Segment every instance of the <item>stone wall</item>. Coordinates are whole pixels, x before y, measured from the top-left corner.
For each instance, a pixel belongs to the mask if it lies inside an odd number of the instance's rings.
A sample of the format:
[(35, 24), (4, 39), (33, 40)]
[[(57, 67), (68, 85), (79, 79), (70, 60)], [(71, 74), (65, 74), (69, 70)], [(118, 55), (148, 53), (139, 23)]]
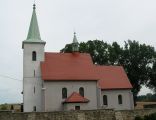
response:
[(64, 112), (66, 111), (60, 112), (38, 112), (22, 113), (13, 113), (8, 111), (0, 112), (0, 120), (115, 120), (114, 111), (112, 110), (93, 110), (89, 111), (68, 111)]
[(134, 120), (135, 116), (142, 116), (150, 114), (156, 112), (156, 109), (147, 109), (143, 110), (126, 110), (122, 111), (104, 110), (99, 110), (81, 111), (75, 111), (51, 112), (39, 112), (21, 113), (16, 113), (9, 111), (0, 111), (0, 120)]
[(138, 116), (142, 117), (146, 115), (153, 114), (151, 113), (156, 113), (156, 109), (141, 109), (139, 110), (127, 110), (119, 111), (115, 111), (115, 114), (116, 120), (134, 120), (135, 117)]

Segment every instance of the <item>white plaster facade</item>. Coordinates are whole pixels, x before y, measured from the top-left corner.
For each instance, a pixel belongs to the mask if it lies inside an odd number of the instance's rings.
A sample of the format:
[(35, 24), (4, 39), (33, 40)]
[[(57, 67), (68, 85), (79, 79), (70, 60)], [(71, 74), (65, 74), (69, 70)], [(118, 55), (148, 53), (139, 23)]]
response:
[[(101, 108), (108, 109), (123, 110), (130, 110), (134, 109), (133, 95), (131, 91), (132, 90), (124, 90), (120, 89), (122, 90), (102, 90), (101, 93), (101, 101), (100, 99), (101, 103), (100, 101), (101, 104)], [(108, 105), (103, 105), (103, 96), (106, 95), (107, 97)], [(118, 95), (121, 95), (122, 97), (122, 104), (119, 104), (118, 99)]]
[[(82, 87), (84, 88), (84, 97), (85, 97), (90, 100), (89, 101), (88, 103), (80, 103), (84, 105), (82, 108), (88, 110), (93, 109), (97, 109), (97, 81), (57, 81), (49, 81), (51, 82), (46, 81), (44, 82), (45, 94), (45, 111), (61, 111), (65, 108), (63, 108), (63, 103), (65, 99), (62, 99), (62, 88), (67, 88), (67, 97), (68, 97), (74, 92), (80, 93), (79, 92), (79, 88)], [(73, 104), (72, 103), (68, 103), (71, 105), (65, 105), (67, 106), (66, 111), (67, 109), (69, 110), (71, 109)]]
[[(44, 44), (40, 43), (24, 43), (23, 46), (23, 96), (24, 110), (25, 112), (29, 112), (34, 111), (34, 107), (36, 107), (36, 111), (42, 111), (42, 104), (43, 106), (42, 97), (42, 85), (41, 74), (40, 65), (40, 61), (44, 61)], [(32, 61), (32, 52), (35, 51), (36, 51), (37, 57), (36, 56), (37, 60), (36, 61)]]
[[(78, 106), (80, 107), (80, 110), (88, 110), (88, 105), (89, 107), (88, 103), (67, 103), (69, 104), (64, 104), (63, 106), (63, 110), (66, 111), (76, 110), (75, 109), (75, 107)], [(90, 109), (89, 108), (89, 110), (90, 110)]]

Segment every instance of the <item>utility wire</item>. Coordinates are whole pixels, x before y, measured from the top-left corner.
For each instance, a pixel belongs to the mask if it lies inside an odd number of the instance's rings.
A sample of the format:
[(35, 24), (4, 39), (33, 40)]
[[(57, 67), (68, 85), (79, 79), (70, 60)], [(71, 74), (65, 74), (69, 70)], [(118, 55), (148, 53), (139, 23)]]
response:
[(0, 75), (0, 77), (4, 78), (8, 78), (14, 80), (22, 82), (22, 80), (8, 76), (4, 75)]
[[(16, 81), (23, 82), (23, 80), (22, 80), (8, 76), (4, 75), (0, 75), (0, 77), (5, 78), (11, 79)], [(34, 81), (28, 81), (30, 82), (26, 82), (30, 84), (34, 83)], [(39, 82), (35, 83), (35, 84), (40, 85), (42, 85), (42, 83), (37, 83)], [(34, 78), (32, 77), (26, 77), (29, 78)], [(40, 78), (40, 77), (39, 76), (39, 78)]]

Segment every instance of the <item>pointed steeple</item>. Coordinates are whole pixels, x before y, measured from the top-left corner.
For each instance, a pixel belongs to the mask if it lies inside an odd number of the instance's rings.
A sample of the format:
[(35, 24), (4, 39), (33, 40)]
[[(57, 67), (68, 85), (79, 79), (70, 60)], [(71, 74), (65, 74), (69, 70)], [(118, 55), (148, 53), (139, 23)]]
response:
[(72, 52), (79, 52), (79, 44), (76, 36), (76, 32), (74, 32), (74, 34), (72, 46)]
[(40, 33), (37, 20), (36, 11), (36, 6), (34, 3), (33, 7), (33, 11), (31, 20), (28, 33), (27, 38), (25, 41), (22, 42), (34, 42), (32, 43), (36, 42), (39, 43), (37, 42), (41, 43), (43, 42), (44, 43), (46, 42), (42, 40), (41, 41)]
[(76, 32), (74, 32), (73, 44), (74, 43), (78, 43), (76, 35)]
[(41, 40), (39, 29), (37, 19), (36, 13), (35, 8), (36, 10), (36, 6), (34, 3), (33, 7), (33, 11), (31, 20), (29, 28), (29, 31), (27, 36), (27, 40), (32, 40), (33, 38), (34, 42), (36, 40)]

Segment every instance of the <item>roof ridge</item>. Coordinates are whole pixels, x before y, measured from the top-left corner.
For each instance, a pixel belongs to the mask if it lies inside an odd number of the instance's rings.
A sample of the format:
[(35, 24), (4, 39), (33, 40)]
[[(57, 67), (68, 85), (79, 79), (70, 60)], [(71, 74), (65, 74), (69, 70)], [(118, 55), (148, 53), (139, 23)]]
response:
[(115, 67), (113, 68), (118, 67), (123, 68), (123, 66), (121, 65), (100, 65), (94, 64), (95, 67)]
[[(54, 52), (46, 52), (44, 53), (55, 54), (74, 54), (72, 53), (66, 53)], [(90, 54), (88, 53), (78, 53), (80, 54), (89, 55), (90, 57)]]

